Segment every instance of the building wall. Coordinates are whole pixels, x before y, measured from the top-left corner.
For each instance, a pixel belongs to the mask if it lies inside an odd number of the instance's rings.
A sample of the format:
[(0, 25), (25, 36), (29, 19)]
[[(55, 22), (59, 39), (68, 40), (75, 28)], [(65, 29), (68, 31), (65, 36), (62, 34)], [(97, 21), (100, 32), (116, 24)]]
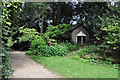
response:
[(76, 36), (80, 31), (84, 31), (82, 32), (85, 33), (86, 37), (87, 40), (85, 41), (89, 42), (90, 37), (89, 39), (89, 34), (83, 27), (79, 27), (77, 28), (72, 32), (71, 37), (71, 41), (75, 43), (76, 43)]

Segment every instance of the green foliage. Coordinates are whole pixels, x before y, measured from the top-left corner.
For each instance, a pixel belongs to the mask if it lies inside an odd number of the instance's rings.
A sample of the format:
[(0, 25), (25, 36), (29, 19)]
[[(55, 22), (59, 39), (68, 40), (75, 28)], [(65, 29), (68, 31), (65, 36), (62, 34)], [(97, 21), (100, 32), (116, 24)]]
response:
[(52, 45), (53, 46), (57, 45), (57, 41), (54, 39), (49, 39), (48, 44), (50, 47)]
[(84, 55), (88, 54), (88, 49), (86, 48), (82, 48), (74, 52), (73, 53), (73, 54), (77, 54), (79, 57), (83, 57)]
[[(87, 50), (87, 52), (92, 53), (98, 53), (98, 52), (100, 49), (99, 45), (95, 46), (97, 45), (89, 45), (85, 47)], [(100, 54), (100, 53), (99, 52), (99, 54)]]
[(115, 59), (111, 58), (107, 58), (106, 60), (111, 62), (115, 62)]
[(46, 56), (63, 56), (67, 54), (68, 52), (67, 46), (61, 44), (54, 46), (49, 46), (47, 45), (45, 40), (41, 38), (40, 39), (34, 40), (31, 42), (30, 51), (27, 51), (26, 54), (33, 55)]
[[(43, 2), (33, 3), (29, 2), (25, 2), (23, 6), (21, 7), (23, 7), (23, 11), (20, 13), (18, 14), (21, 16), (18, 17), (19, 23), (18, 21), (19, 26), (27, 24), (26, 25), (26, 27), (31, 28), (38, 28), (38, 26), (39, 28), (38, 23), (42, 23), (41, 25), (43, 28), (42, 24), (43, 24), (42, 21), (42, 17), (43, 17), (47, 18), (45, 17), (49, 14), (48, 13), (51, 9), (49, 5), (49, 3)], [(47, 20), (43, 21), (46, 22), (46, 21)]]
[(45, 49), (44, 48), (41, 54), (44, 56), (62, 56), (66, 55), (68, 51), (67, 49), (68, 48), (62, 45), (59, 45), (55, 46), (46, 46)]
[[(78, 50), (73, 52), (73, 56), (74, 55), (80, 56), (78, 57), (81, 58), (79, 57), (87, 59), (91, 57), (95, 59), (99, 58), (97, 57), (101, 55), (99, 52), (99, 48), (100, 50), (99, 46), (91, 45), (86, 45), (88, 46), (83, 46), (78, 49)], [(102, 56), (104, 56), (103, 54)]]
[(40, 38), (32, 41), (30, 47), (30, 51), (32, 51), (32, 54), (37, 55), (41, 52), (41, 50), (45, 48), (47, 46), (45, 40), (40, 37)]
[(26, 51), (26, 55), (30, 55), (34, 53), (31, 51)]
[(46, 46), (46, 41), (45, 43), (44, 39), (40, 38), (39, 39), (33, 40), (31, 43), (30, 50), (42, 49), (43, 48)]
[(37, 29), (31, 28), (33, 29), (21, 27), (19, 28), (19, 32), (23, 35), (19, 37), (18, 36), (19, 42), (24, 42), (28, 41), (31, 42), (33, 40), (39, 39), (40, 37), (39, 31), (38, 33), (36, 30)]
[[(11, 70), (11, 62), (9, 57), (8, 59), (8, 54), (9, 56), (7, 49), (8, 51), (9, 47), (7, 41), (9, 38), (7, 37), (11, 37), (11, 36), (13, 33), (12, 28), (11, 30), (12, 25), (11, 27), (12, 23), (11, 18), (11, 12), (14, 10), (15, 13), (18, 9), (21, 9), (17, 7), (17, 6), (22, 3), (7, 2), (2, 2), (2, 4), (1, 3), (0, 6), (2, 5), (2, 6), (1, 10), (2, 9), (1, 13), (2, 11), (2, 16), (1, 14), (2, 20), (0, 17), (0, 22), (2, 22), (2, 52), (1, 50), (2, 54), (1, 52), (0, 57), (2, 57), (2, 65), (1, 63), (2, 68), (2, 74), (0, 74), (4, 80), (4, 78), (6, 78), (13, 73), (13, 70)], [(1, 62), (1, 59), (0, 61)]]
[(67, 47), (68, 47), (69, 51), (71, 51), (76, 50), (78, 45), (74, 44), (76, 45), (73, 45), (69, 43)]
[(5, 78), (12, 74), (13, 74), (13, 70), (11, 68), (11, 63), (12, 63), (9, 57), (8, 58), (9, 55), (5, 48), (3, 46), (2, 50), (2, 54), (1, 53), (0, 58), (2, 56), (2, 77)]
[(49, 36), (44, 34), (43, 33), (42, 37), (47, 43), (49, 40)]
[(98, 64), (106, 66), (110, 66), (116, 68), (118, 68), (118, 64), (117, 60), (114, 59), (109, 57), (106, 57), (106, 55), (101, 54), (97, 51), (100, 51), (101, 48), (99, 46), (91, 45), (87, 46), (89, 45), (85, 46), (84, 46), (79, 49), (79, 50), (72, 52), (72, 56), (69, 56), (74, 59), (79, 60), (82, 58), (84, 61), (84, 62), (88, 62), (92, 64)]
[(46, 31), (45, 35), (48, 35), (50, 37), (56, 37), (61, 36), (68, 31), (72, 29), (73, 28), (69, 25), (71, 24), (60, 24), (56, 26), (47, 27), (47, 31)]
[(8, 37), (7, 44), (7, 46), (9, 49), (12, 45), (13, 46), (14, 43), (16, 43), (16, 41), (13, 41), (12, 37)]
[(115, 6), (111, 6), (109, 7), (111, 10), (111, 12), (107, 12), (109, 13), (103, 15), (103, 17), (100, 17), (101, 22), (100, 26), (102, 27), (100, 28), (102, 32), (106, 34), (107, 35), (103, 35), (103, 39), (104, 43), (103, 41), (103, 47), (105, 47), (107, 49), (119, 49), (120, 45), (120, 17), (119, 19), (120, 15), (117, 14), (120, 14), (120, 8), (118, 7), (120, 7), (119, 3), (120, 5), (119, 1)]
[(72, 44), (68, 42), (63, 42), (59, 44), (62, 44), (63, 46), (67, 46), (68, 50), (71, 51), (77, 50), (82, 46), (79, 44)]

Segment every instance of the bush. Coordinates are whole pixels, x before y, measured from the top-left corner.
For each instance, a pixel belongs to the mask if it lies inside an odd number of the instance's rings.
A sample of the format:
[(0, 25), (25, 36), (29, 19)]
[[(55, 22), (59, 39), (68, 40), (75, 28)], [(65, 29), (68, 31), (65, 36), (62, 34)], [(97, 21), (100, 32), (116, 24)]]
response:
[(62, 44), (61, 44), (54, 46), (48, 46), (45, 41), (41, 38), (39, 39), (38, 39), (34, 41), (33, 40), (30, 47), (30, 51), (28, 51), (25, 53), (29, 55), (33, 55), (46, 56), (63, 56), (67, 54), (68, 53), (68, 49), (67, 46), (66, 46)]
[(45, 34), (43, 34), (42, 37), (47, 43), (49, 40), (49, 36)]
[(99, 50), (99, 47), (94, 45), (88, 45), (90, 46), (86, 47), (87, 48), (87, 52), (92, 53), (98, 52), (96, 51)]
[[(32, 51), (31, 55), (32, 54), (33, 54), (37, 55), (41, 50), (42, 52), (42, 48), (43, 50), (47, 45), (46, 46), (46, 41), (40, 37), (40, 38), (32, 41), (30, 47), (30, 51)], [(28, 52), (27, 52), (28, 54), (30, 53)]]
[(62, 44), (60, 45), (67, 46), (67, 49), (70, 51), (78, 50), (80, 48), (80, 44), (73, 44), (66, 42), (62, 42), (64, 43), (60, 43)]
[(41, 49), (39, 54), (43, 56), (62, 56), (66, 55), (68, 51), (67, 49), (68, 48), (62, 45), (58, 45), (56, 46), (47, 46)]
[(68, 52), (67, 46), (59, 45), (58, 45), (54, 48), (56, 49), (56, 53), (54, 54), (61, 56), (63, 56), (67, 54)]
[(81, 49), (79, 45), (79, 50), (73, 52), (73, 53), (78, 55), (79, 57), (83, 57), (85, 55), (90, 55), (92, 56), (96, 55), (101, 55), (99, 54), (98, 54), (99, 48), (99, 46), (91, 45), (87, 45), (89, 46), (81, 46)]
[(70, 43), (67, 45), (67, 46), (70, 52), (71, 51), (77, 50), (81, 47), (80, 46), (79, 44), (74, 44), (74, 45)]
[(32, 51), (26, 51), (26, 54), (29, 55), (33, 54)]
[(61, 45), (56, 45), (58, 46), (46, 46), (45, 48), (40, 51), (40, 56), (42, 53), (42, 56), (62, 56), (66, 55), (67, 51), (68, 52), (67, 48)]
[(88, 54), (87, 49), (88, 48), (82, 48), (84, 49), (79, 49), (79, 50), (74, 52), (74, 54), (76, 54), (80, 56), (78, 57), (82, 57), (87, 54)]
[(33, 40), (39, 39), (40, 37), (40, 36), (39, 32), (35, 31), (37, 30), (33, 28), (32, 29), (28, 28), (24, 28), (24, 26), (19, 28), (19, 32), (23, 35), (19, 37), (18, 36), (19, 42), (26, 42), (27, 41), (31, 42)]

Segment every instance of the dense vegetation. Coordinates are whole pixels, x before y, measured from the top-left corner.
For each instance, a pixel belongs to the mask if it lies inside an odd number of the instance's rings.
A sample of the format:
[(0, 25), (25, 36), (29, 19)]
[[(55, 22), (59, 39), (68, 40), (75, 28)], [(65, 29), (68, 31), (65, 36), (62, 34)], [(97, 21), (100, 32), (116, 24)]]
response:
[[(31, 3), (27, 2), (23, 3), (18, 2), (4, 2), (0, 5), (3, 5), (2, 10), (3, 10), (2, 17), (1, 21), (3, 26), (2, 29), (2, 55), (1, 53), (2, 59), (2, 73), (3, 78), (8, 77), (11, 73), (12, 75), (12, 71), (10, 67), (10, 63), (8, 56), (8, 50), (10, 50), (10, 48), (17, 50), (28, 50), (25, 54), (32, 56), (36, 56), (40, 58), (44, 56), (46, 57), (55, 56), (59, 56), (72, 57), (77, 60), (84, 59), (91, 63), (106, 63), (110, 64), (115, 65), (118, 63), (120, 63), (119, 59), (120, 53), (120, 22), (120, 2), (116, 2), (113, 6), (109, 3), (89, 3), (85, 2), (81, 3), (82, 2), (76, 3), (71, 2), (65, 3), (58, 3), (60, 2), (52, 3), (53, 2), (47, 3)], [(86, 28), (90, 35), (90, 43), (87, 43), (83, 45), (77, 44), (73, 44), (71, 41), (69, 32), (70, 34), (71, 30), (72, 32), (73, 26), (77, 25), (78, 24), (84, 25), (84, 28)]]
[(0, 74), (1, 75), (3, 79), (7, 77), (13, 73), (13, 70), (11, 70), (11, 63), (10, 58), (8, 58), (9, 53), (8, 55), (9, 46), (8, 48), (9, 43), (8, 45), (7, 43), (8, 37), (12, 35), (12, 32), (13, 34), (11, 27), (12, 29), (11, 24), (12, 26), (11, 15), (11, 14), (14, 9), (14, 12), (18, 11), (16, 10), (20, 8), (19, 7), (20, 3), (16, 3), (12, 2), (11, 3), (7, 2), (2, 2), (1, 4), (2, 12), (3, 12), (1, 16), (2, 16), (0, 20), (0, 21), (2, 24), (2, 40), (1, 45), (2, 43), (1, 51), (2, 49), (1, 53), (2, 52), (0, 56), (2, 57), (2, 66), (1, 64), (2, 68), (2, 74)]

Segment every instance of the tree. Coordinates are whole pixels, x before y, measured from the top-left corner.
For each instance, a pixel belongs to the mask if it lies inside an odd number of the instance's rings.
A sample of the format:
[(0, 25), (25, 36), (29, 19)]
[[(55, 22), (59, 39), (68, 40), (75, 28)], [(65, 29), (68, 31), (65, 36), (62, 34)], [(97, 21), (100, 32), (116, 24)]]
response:
[[(40, 30), (41, 28), (40, 32), (43, 33), (44, 24), (44, 20), (46, 16), (48, 10), (49, 11), (51, 9), (48, 3), (41, 3), (43, 2), (37, 3), (30, 3), (28, 2), (24, 4), (23, 9), (23, 13), (21, 13), (22, 18), (27, 17), (27, 18), (28, 19), (26, 23), (30, 23), (25, 25), (26, 26), (30, 28), (34, 28), (37, 26), (35, 26), (36, 24), (39, 29), (39, 25), (40, 26)], [(32, 11), (27, 11), (30, 9)], [(27, 19), (24, 20), (22, 21), (25, 21)], [(42, 24), (40, 25), (38, 24)]]
[(101, 28), (99, 29), (103, 32), (101, 33), (105, 33), (107, 35), (103, 35), (103, 42), (104, 40), (103, 44), (105, 48), (110, 49), (115, 49), (115, 50), (120, 48), (120, 2), (116, 3), (114, 6), (110, 6), (110, 4), (108, 4), (108, 8), (109, 7), (111, 11), (107, 12), (108, 13), (103, 15), (105, 16), (100, 17), (101, 23), (100, 24)]
[(61, 38), (64, 39), (62, 38), (65, 34), (65, 33), (71, 30), (72, 30), (72, 28), (70, 24), (60, 24), (56, 26), (47, 27), (47, 30), (45, 34), (43, 35), (46, 35), (50, 37), (50, 38), (54, 38), (60, 40)]

